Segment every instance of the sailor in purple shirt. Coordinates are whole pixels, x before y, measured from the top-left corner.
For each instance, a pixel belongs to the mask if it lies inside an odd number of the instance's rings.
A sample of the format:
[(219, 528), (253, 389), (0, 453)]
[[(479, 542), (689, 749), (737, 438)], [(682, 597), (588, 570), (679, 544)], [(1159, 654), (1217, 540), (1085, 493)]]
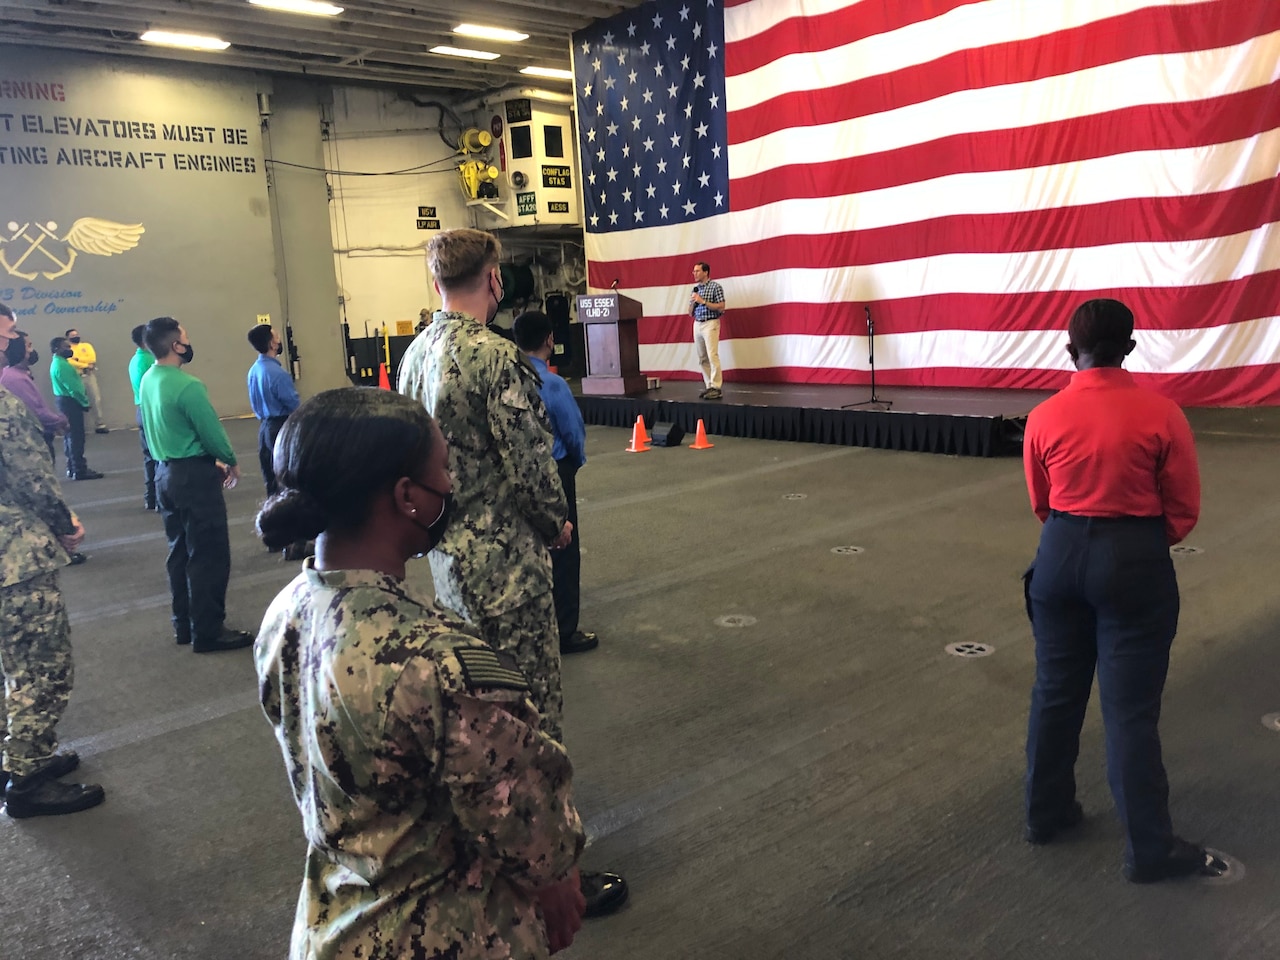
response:
[(4, 349), (5, 366), (0, 371), (0, 385), (19, 398), (40, 422), (51, 456), (56, 460), (54, 442), (54, 436), (65, 433), (69, 426), (66, 417), (48, 407), (30, 372), (30, 365), (39, 361), (39, 353), (33, 349), (30, 339), (24, 331), (16, 331), (17, 338), (0, 341)]

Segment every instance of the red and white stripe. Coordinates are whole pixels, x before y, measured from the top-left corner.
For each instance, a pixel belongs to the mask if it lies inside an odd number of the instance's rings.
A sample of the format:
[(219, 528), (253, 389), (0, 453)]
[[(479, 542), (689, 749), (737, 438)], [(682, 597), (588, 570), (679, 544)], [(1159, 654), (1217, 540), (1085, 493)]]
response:
[(984, 0), (862, 0), (731, 0), (725, 14), (731, 212), (692, 223), (587, 236), (590, 286), (601, 290), (619, 276), (622, 290), (645, 303), (641, 355), (644, 371), (670, 378), (697, 375), (687, 308), (693, 261), (706, 259), (727, 293), (721, 352), (729, 381), (859, 383), (867, 380), (864, 304), (872, 306), (877, 324), (877, 370), (885, 383), (1021, 388), (1061, 386), (1067, 369), (1063, 332), (1073, 307), (1092, 296), (1117, 296), (1135, 309), (1139, 346), (1128, 366), (1185, 404), (1280, 404), (1280, 4), (1248, 0)]

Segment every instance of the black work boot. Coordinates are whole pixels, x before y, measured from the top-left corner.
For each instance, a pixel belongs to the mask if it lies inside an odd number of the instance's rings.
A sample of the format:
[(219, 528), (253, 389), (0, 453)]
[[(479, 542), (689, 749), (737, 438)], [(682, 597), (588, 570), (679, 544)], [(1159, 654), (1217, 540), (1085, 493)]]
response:
[(33, 776), (12, 778), (5, 792), (5, 810), (10, 817), (17, 819), (44, 816), (65, 815), (89, 809), (102, 803), (106, 797), (101, 785), (91, 784), (65, 783), (37, 774)]

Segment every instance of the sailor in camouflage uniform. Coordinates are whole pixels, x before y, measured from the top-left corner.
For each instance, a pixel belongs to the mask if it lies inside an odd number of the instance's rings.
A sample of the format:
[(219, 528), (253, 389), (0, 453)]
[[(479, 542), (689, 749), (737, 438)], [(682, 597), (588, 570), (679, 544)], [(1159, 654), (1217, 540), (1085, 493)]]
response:
[[(544, 732), (563, 743), (559, 632), (554, 609), (552, 570), (549, 551), (569, 545), (573, 527), (568, 518), (568, 505), (552, 454), (554, 439), (534, 369), (511, 342), (488, 329), (505, 295), (499, 269), (500, 246), (493, 234), (461, 228), (437, 234), (428, 245), (428, 264), (444, 307), (405, 352), (398, 378), (398, 391), (422, 403), (436, 419), (449, 444), (457, 516), (430, 556), (437, 601), (463, 616), (497, 652), (510, 654), (530, 681)], [(614, 873), (582, 872), (589, 918), (617, 910), (629, 897), (626, 881)]]
[(561, 673), (548, 547), (561, 547), (569, 542), (568, 506), (552, 455), (554, 438), (540, 394), (538, 376), (512, 343), (487, 328), (504, 294), (498, 269), (499, 245), (493, 236), (473, 229), (439, 233), (428, 246), (429, 264), (446, 306), (411, 344), (400, 365), (398, 391), (422, 403), (439, 424), (449, 444), (458, 517), (430, 557), (437, 600), (475, 626), (490, 644), (513, 655), (532, 683), (544, 730), (558, 740), (563, 740)]
[(571, 798), (571, 764), (562, 746), (540, 731), (528, 684), (512, 659), (494, 651), (404, 582), (406, 560), (431, 548), (449, 524), (452, 499), (444, 438), (419, 404), (385, 391), (349, 388), (319, 394), (296, 411), (282, 429), (274, 466), (281, 488), (259, 515), (258, 528), (268, 548), (318, 536), (317, 555), (271, 604), (254, 647), (263, 708), (279, 740), (309, 846), (292, 939), (292, 960), (389, 960), (412, 957), (478, 960), (541, 958), (571, 943), (583, 910), (575, 863), (585, 837)]
[(51, 466), (41, 426), (20, 399), (0, 387), (0, 661), (4, 684), (4, 709), (0, 711), (0, 740), (4, 746), (4, 769), (0, 774), (8, 814), (15, 818), (72, 813), (100, 804), (105, 796), (101, 786), (65, 783), (56, 780), (78, 767), (79, 757), (72, 752), (58, 753), (55, 728), (68, 703), (73, 677), (69, 619), (58, 581), (59, 572), (83, 538), (84, 530), (65, 504)]

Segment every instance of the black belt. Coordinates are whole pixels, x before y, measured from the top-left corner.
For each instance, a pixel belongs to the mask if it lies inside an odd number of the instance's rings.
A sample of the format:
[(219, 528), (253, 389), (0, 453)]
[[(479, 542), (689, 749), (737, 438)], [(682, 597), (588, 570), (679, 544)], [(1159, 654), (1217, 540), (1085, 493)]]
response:
[(1050, 517), (1080, 523), (1084, 522), (1102, 524), (1164, 522), (1164, 516), (1123, 516), (1111, 517), (1079, 515), (1057, 510), (1050, 510)]
[(156, 462), (169, 466), (178, 464), (195, 463), (204, 463), (213, 464), (217, 462), (215, 457), (211, 455), (202, 455), (199, 456), (161, 460)]

